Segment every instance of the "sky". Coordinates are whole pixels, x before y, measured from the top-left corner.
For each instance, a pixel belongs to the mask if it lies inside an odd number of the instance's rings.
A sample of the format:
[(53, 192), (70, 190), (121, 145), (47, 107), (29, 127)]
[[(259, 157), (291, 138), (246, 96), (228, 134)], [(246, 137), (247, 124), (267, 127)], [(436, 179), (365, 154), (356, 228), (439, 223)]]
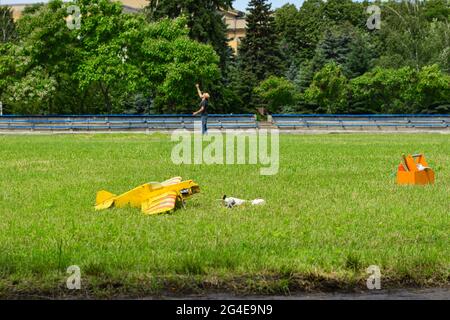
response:
[[(272, 0), (272, 8), (274, 9), (280, 7), (286, 3), (290, 3), (295, 4), (298, 8), (303, 1), (304, 0)], [(5, 4), (24, 3), (33, 3), (42, 2), (42, 0), (0, 0), (0, 4)], [(249, 0), (234, 0), (234, 8), (242, 11), (245, 11)]]

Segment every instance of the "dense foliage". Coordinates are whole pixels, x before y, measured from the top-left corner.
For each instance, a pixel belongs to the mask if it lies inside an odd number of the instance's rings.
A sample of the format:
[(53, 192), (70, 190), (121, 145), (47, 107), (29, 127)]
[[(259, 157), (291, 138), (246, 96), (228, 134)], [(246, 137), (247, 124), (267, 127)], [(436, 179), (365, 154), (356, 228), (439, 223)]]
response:
[(167, 17), (174, 18), (184, 15), (188, 18), (189, 36), (193, 39), (203, 43), (207, 43), (212, 45), (221, 58), (221, 65), (224, 68), (230, 57), (231, 51), (227, 45), (226, 30), (226, 26), (218, 9), (226, 9), (230, 8), (232, 4), (232, 0), (198, 0), (194, 1), (190, 0), (150, 0), (149, 5), (147, 9), (147, 13), (151, 20), (156, 20)]
[[(287, 5), (275, 11), (277, 32), (287, 54), (289, 66), (289, 70), (285, 77), (297, 86), (298, 99), (294, 107), (278, 108), (278, 112), (285, 111), (303, 113), (450, 113), (450, 80), (449, 76), (450, 50), (450, 9), (447, 0), (353, 2), (349, 0), (306, 0), (298, 11), (295, 6)], [(366, 24), (371, 15), (366, 8), (375, 3), (381, 10), (381, 29), (369, 29)]]
[(0, 43), (3, 42), (8, 42), (13, 40), (16, 38), (16, 34), (15, 25), (13, 18), (13, 14), (11, 8), (4, 6), (0, 6)]
[[(250, 0), (247, 12), (247, 31), (235, 57), (226, 43), (226, 29), (220, 10), (231, 8), (233, 0), (152, 0), (142, 13), (124, 13), (120, 3), (106, 0), (77, 0), (71, 3), (54, 0), (48, 4), (28, 6), (19, 20), (14, 23), (11, 10), (4, 6), (0, 6), (0, 98), (6, 113), (34, 114), (135, 113), (183, 113), (192, 111), (198, 103), (194, 83), (200, 83), (203, 89), (211, 93), (211, 112), (255, 112), (257, 108), (265, 107), (271, 113), (289, 112), (296, 113), (450, 113), (450, 8), (446, 0), (409, 0), (397, 1), (305, 0), (300, 8), (288, 4), (274, 11), (267, 0)], [(367, 23), (375, 20), (367, 10), (373, 3), (381, 9), (381, 28), (369, 28)], [(74, 16), (69, 17), (68, 7), (74, 4), (80, 7), (81, 28), (73, 28)]]
[(191, 40), (188, 36), (189, 31), (184, 18), (173, 20), (166, 19), (156, 22), (148, 22), (143, 14), (123, 14), (121, 5), (104, 0), (80, 0), (75, 3), (81, 8), (82, 20), (81, 29), (69, 29), (65, 20), (68, 4), (64, 4), (60, 1), (53, 1), (47, 6), (40, 6), (36, 12), (27, 14), (17, 22), (19, 41), (11, 42), (1, 47), (0, 88), (7, 112), (25, 114), (84, 113), (120, 113), (125, 111), (158, 112), (187, 112), (196, 101), (194, 84), (201, 80), (206, 84), (215, 82), (221, 73), (218, 67), (219, 59), (212, 47)]

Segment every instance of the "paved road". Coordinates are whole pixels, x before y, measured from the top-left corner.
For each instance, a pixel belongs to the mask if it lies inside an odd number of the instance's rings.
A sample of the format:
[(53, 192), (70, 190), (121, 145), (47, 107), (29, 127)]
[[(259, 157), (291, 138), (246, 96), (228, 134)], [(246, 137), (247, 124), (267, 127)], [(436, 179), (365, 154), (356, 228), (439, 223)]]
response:
[[(358, 293), (315, 293), (311, 294), (307, 293), (293, 294), (290, 296), (237, 296), (227, 294), (194, 295), (186, 297), (163, 297), (162, 299), (185, 299), (226, 300), (242, 300), (296, 300), (450, 300), (450, 288), (438, 288), (434, 289), (403, 289), (387, 291), (388, 290), (373, 291), (369, 291)], [(149, 297), (148, 299), (161, 299), (159, 298)]]

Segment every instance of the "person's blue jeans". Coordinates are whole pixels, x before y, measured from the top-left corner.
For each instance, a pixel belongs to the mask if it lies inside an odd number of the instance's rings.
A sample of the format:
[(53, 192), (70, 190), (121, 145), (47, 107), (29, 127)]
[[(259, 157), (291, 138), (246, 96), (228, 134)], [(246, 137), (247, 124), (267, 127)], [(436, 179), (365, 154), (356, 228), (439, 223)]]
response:
[(201, 116), (202, 128), (202, 134), (207, 134), (207, 125), (208, 115), (206, 114)]

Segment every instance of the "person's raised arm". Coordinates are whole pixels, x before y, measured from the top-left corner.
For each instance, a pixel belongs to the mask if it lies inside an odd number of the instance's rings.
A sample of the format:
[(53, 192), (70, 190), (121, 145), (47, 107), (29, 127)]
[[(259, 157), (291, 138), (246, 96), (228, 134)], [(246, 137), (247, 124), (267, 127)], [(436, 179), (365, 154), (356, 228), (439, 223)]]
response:
[(197, 91), (200, 98), (204, 97), (203, 96), (203, 94), (200, 89), (200, 85), (198, 84), (196, 84)]

